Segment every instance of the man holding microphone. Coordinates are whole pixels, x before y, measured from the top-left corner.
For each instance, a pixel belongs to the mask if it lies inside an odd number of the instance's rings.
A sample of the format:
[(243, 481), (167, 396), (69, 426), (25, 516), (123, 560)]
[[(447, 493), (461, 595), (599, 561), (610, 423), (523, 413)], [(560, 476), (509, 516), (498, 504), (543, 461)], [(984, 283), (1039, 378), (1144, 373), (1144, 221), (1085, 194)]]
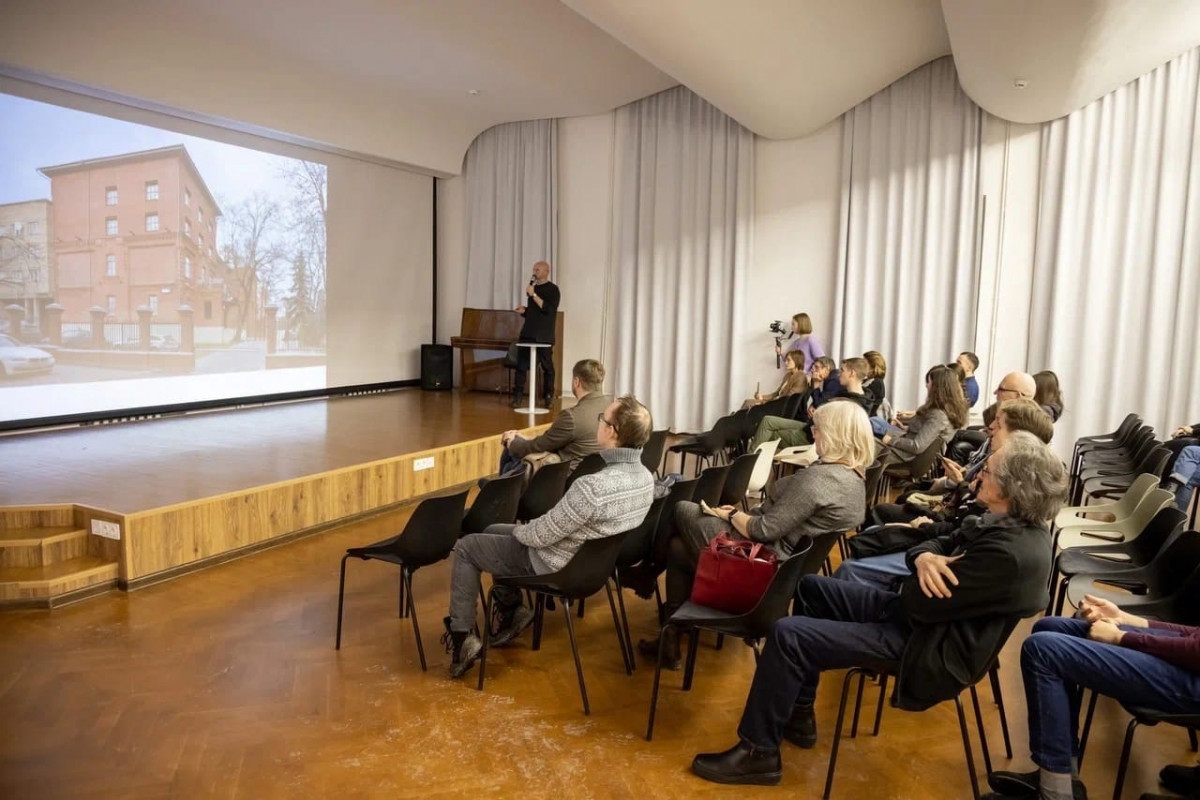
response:
[[(556, 317), (560, 301), (560, 292), (557, 286), (549, 281), (550, 265), (542, 260), (533, 265), (532, 277), (525, 289), (528, 304), (519, 306), (514, 310), (525, 318), (518, 341), (548, 344), (552, 347), (538, 348), (538, 363), (543, 375), (543, 401), (548, 408), (553, 401), (555, 390), (555, 372), (552, 354), (555, 339)], [(528, 348), (521, 348), (514, 385), (513, 407), (517, 407), (524, 395), (527, 375), (530, 368)]]

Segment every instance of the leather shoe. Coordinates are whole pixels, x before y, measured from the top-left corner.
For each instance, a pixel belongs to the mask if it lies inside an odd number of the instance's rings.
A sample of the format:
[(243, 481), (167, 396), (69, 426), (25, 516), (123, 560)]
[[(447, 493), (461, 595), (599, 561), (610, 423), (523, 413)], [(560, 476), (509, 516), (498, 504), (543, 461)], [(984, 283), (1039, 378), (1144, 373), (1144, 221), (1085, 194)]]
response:
[(809, 749), (815, 746), (817, 739), (817, 729), (813, 705), (796, 705), (793, 709), (791, 717), (785, 725), (783, 732), (784, 739), (800, 748)]
[[(1040, 770), (1035, 770), (1024, 773), (1005, 771), (994, 771), (988, 775), (988, 784), (995, 792), (997, 798), (1023, 798), (1027, 800), (1037, 800), (1040, 790)], [(1087, 800), (1086, 788), (1080, 779), (1072, 777), (1072, 787), (1074, 800)]]
[(782, 772), (779, 749), (769, 750), (758, 749), (740, 740), (737, 745), (721, 753), (698, 754), (692, 762), (692, 769), (695, 774), (707, 780), (719, 783), (730, 784), (773, 785), (780, 783)]
[(1200, 794), (1200, 766), (1167, 765), (1159, 772), (1159, 780), (1164, 788), (1181, 795)]

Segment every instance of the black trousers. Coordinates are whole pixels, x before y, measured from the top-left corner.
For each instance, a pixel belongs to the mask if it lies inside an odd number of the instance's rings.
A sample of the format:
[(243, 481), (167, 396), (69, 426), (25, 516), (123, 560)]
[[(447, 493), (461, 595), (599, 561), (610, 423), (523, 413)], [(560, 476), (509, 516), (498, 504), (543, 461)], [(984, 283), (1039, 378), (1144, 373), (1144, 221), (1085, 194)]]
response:
[[(543, 347), (537, 348), (538, 356), (538, 366), (542, 374), (542, 397), (553, 397), (555, 393), (555, 370), (553, 360), (553, 344), (549, 347)], [(525, 395), (527, 375), (530, 368), (530, 348), (520, 347), (514, 381), (514, 395), (519, 399)], [(522, 339), (519, 341), (534, 341), (529, 339)]]

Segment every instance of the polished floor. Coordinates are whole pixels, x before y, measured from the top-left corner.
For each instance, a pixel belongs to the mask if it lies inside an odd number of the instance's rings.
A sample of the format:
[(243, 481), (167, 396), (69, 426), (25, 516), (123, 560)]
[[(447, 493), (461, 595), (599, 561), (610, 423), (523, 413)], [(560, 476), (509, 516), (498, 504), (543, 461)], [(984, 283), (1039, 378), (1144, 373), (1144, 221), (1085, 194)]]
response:
[(0, 488), (0, 505), (78, 503), (120, 513), (132, 513), (328, 471), (549, 422), (551, 415), (517, 415), (498, 395), (474, 392), (429, 392), (407, 389), (381, 394), (319, 400), (112, 425), (0, 437), (0, 464), (4, 464)]
[[(512, 797), (551, 798), (820, 797), (841, 675), (825, 680), (819, 696), (820, 742), (811, 752), (784, 746), (785, 782), (778, 788), (723, 787), (699, 780), (687, 770), (693, 753), (730, 745), (753, 670), (751, 650), (734, 641), (718, 652), (705, 640), (692, 692), (679, 691), (679, 673), (669, 673), (660, 702), (655, 741), (643, 740), (652, 671), (644, 662), (631, 678), (622, 670), (610, 616), (600, 599), (590, 604), (579, 631), (593, 715), (583, 716), (561, 614), (548, 619), (543, 649), (532, 653), (527, 638), (493, 655), (484, 692), (444, 676), (447, 659), (437, 644), (447, 600), (448, 562), (416, 573), (416, 596), (430, 670), (420, 672), (409, 621), (396, 619), (396, 570), (378, 562), (349, 562), (343, 648), (333, 649), (339, 559), (346, 547), (374, 541), (397, 531), (410, 511), (399, 510), (128, 594), (117, 592), (54, 610), (0, 613), (0, 798), (305, 798)], [(942, 706), (919, 715), (888, 709), (881, 735), (844, 741), (833, 798), (956, 800), (970, 796), (953, 706)], [(1194, 762), (1182, 731), (1162, 728), (1139, 731), (1125, 797), (1152, 790), (1161, 764)], [(1116, 705), (1102, 702), (1084, 773), (1093, 798), (1109, 797), (1126, 718)], [(1024, 714), (1016, 647), (1028, 628), (1019, 629), (1001, 662), (1017, 757), (1011, 767), (1027, 769)], [(653, 605), (628, 596), (635, 637), (651, 629)], [(996, 714), (984, 689), (991, 750), (1004, 767)]]

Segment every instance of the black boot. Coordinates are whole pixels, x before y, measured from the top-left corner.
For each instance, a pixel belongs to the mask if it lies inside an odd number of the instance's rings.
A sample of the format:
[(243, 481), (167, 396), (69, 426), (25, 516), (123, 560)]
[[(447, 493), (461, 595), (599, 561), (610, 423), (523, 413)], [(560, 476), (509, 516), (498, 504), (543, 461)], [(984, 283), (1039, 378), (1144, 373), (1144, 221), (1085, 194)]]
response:
[(798, 704), (793, 709), (791, 717), (785, 725), (783, 733), (784, 739), (800, 748), (809, 749), (815, 746), (817, 739), (817, 730), (814, 710), (812, 704)]
[(624, 566), (618, 568), (622, 586), (632, 590), (639, 598), (648, 599), (654, 596), (655, 589), (658, 585), (658, 576), (661, 570), (654, 566), (642, 562), (628, 567)]
[(767, 750), (757, 749), (745, 742), (739, 741), (737, 745), (722, 753), (699, 754), (693, 760), (692, 769), (695, 774), (709, 781), (726, 784), (774, 785), (779, 783), (782, 773), (779, 749)]
[(482, 643), (478, 636), (471, 632), (460, 632), (452, 631), (450, 627), (450, 617), (444, 617), (445, 632), (441, 639), (442, 644), (446, 647), (446, 651), (452, 655), (452, 661), (449, 667), (449, 676), (456, 679), (463, 676), (474, 664), (480, 657), (482, 649)]
[[(660, 636), (663, 640), (663, 651), (662, 664), (663, 668), (675, 671), (680, 670), (682, 666), (678, 631), (674, 626), (660, 630)], [(639, 653), (651, 660), (657, 662), (659, 654), (659, 637), (649, 639), (640, 639), (637, 646)]]
[(1167, 765), (1159, 773), (1160, 783), (1169, 790), (1181, 795), (1200, 795), (1200, 766)]
[[(1000, 798), (1028, 798), (1028, 800), (1035, 800), (1039, 797), (1040, 789), (1040, 770), (1035, 769), (1029, 772), (1021, 773), (1006, 771), (994, 771), (988, 775), (988, 784)], [(1086, 788), (1078, 777), (1072, 777), (1072, 789), (1075, 800), (1087, 800)]]

